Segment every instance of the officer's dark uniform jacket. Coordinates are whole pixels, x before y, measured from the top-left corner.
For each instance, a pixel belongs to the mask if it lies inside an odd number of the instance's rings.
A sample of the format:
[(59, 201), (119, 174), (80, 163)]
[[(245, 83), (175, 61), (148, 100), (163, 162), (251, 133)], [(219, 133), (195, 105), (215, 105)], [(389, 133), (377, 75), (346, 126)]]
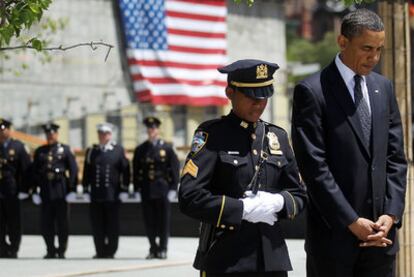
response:
[[(183, 170), (179, 192), (179, 202), (181, 211), (190, 216), (201, 221), (204, 226), (210, 224), (214, 226), (213, 238), (206, 244), (203, 240), (204, 234), (200, 234), (200, 242), (194, 265), (198, 269), (211, 273), (252, 272), (287, 271), (292, 270), (286, 245), (277, 221), (273, 226), (263, 223), (252, 223), (242, 220), (243, 204), (240, 200), (253, 176), (261, 151), (262, 146), (269, 155), (264, 165), (259, 178), (259, 190), (275, 193), (280, 193), (284, 198), (284, 208), (278, 214), (278, 219), (293, 219), (304, 208), (305, 200), (305, 189), (301, 182), (295, 160), (285, 131), (277, 126), (261, 121), (254, 124), (243, 121), (234, 114), (230, 114), (219, 119), (206, 122), (200, 125), (195, 132), (192, 149), (188, 157)], [(264, 130), (268, 142), (262, 143)]]
[(111, 141), (103, 151), (98, 144), (86, 150), (83, 177), (83, 185), (85, 189), (90, 191), (91, 196), (91, 200), (99, 202), (104, 201), (114, 202), (119, 200), (118, 196), (121, 191), (127, 190), (130, 179), (130, 173), (129, 162), (125, 156), (125, 152), (123, 147)]
[(175, 190), (179, 180), (179, 162), (171, 144), (167, 143), (161, 139), (154, 145), (151, 141), (147, 141), (137, 147), (134, 152), (133, 167), (134, 178), (133, 179), (135, 190), (141, 191), (142, 200), (151, 199), (162, 198), (167, 196), (169, 190)]
[(35, 151), (33, 165), (35, 186), (40, 187), (40, 195), (43, 201), (51, 201), (59, 199), (64, 199), (69, 192), (75, 190), (76, 186), (78, 169), (75, 158), (68, 145), (57, 143), (52, 144), (47, 144), (40, 147)]
[(0, 199), (9, 198), (17, 198), (18, 192), (26, 192), (28, 188), (25, 182), (25, 178), (27, 175), (27, 170), (30, 164), (30, 157), (26, 150), (24, 146), (20, 141), (13, 139), (9, 139), (6, 143), (5, 147), (0, 143)]

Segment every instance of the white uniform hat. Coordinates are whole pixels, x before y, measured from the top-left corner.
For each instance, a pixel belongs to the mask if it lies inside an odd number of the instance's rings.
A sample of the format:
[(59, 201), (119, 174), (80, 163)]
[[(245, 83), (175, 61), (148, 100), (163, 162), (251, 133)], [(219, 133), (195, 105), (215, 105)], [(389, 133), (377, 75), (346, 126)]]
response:
[(107, 133), (105, 132), (112, 133), (114, 127), (113, 124), (106, 122), (104, 123), (97, 124), (97, 130), (98, 132), (102, 132)]

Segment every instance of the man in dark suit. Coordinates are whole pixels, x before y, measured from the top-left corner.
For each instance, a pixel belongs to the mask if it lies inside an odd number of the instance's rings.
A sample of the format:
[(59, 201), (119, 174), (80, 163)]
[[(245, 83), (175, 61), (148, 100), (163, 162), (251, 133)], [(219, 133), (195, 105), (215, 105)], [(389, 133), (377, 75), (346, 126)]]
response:
[(118, 248), (120, 222), (119, 213), (119, 208), (120, 204), (119, 197), (120, 192), (128, 189), (130, 178), (130, 166), (123, 147), (112, 140), (113, 125), (109, 123), (103, 123), (97, 125), (98, 136), (99, 144), (96, 144), (86, 150), (83, 173), (83, 179), (82, 184), (86, 191), (90, 192), (90, 216), (93, 236), (96, 252), (95, 258), (113, 258)]
[(232, 110), (229, 114), (221, 118), (204, 122), (195, 131), (191, 151), (188, 155), (182, 174), (179, 192), (179, 204), (182, 212), (201, 221), (199, 245), (193, 267), (199, 269), (202, 277), (236, 276), (253, 277), (265, 276), (286, 277), (288, 271), (292, 270), (287, 247), (278, 221), (284, 219), (294, 219), (304, 207), (306, 196), (289, 142), (287, 133), (281, 127), (259, 120), (273, 92), (273, 73), (279, 68), (277, 64), (250, 59), (237, 61), (218, 70), (222, 73), (228, 74), (226, 92), (227, 97), (231, 100)]
[[(68, 205), (65, 198), (70, 191), (74, 191), (76, 187), (78, 169), (74, 155), (68, 145), (63, 144), (58, 141), (58, 130), (60, 126), (54, 123), (50, 123), (42, 125), (48, 143), (37, 148), (34, 154), (33, 169), (33, 174), (35, 190), (40, 188), (41, 208), (41, 232), (46, 244), (47, 253), (44, 257), (45, 259), (58, 258), (65, 258), (69, 233), (69, 212)], [(55, 247), (55, 234), (58, 238), (58, 247)]]
[(26, 177), (28, 168), (30, 164), (30, 157), (24, 145), (18, 140), (11, 138), (11, 132), (10, 128), (13, 123), (0, 117), (0, 258), (17, 258), (17, 254), (21, 240), (21, 219), (19, 198), (22, 199), (28, 197), (27, 190), (28, 190)]
[(399, 111), (391, 82), (379, 74), (371, 71), (379, 61), (385, 38), (383, 22), (375, 13), (365, 9), (352, 11), (344, 17), (337, 42), (340, 48), (340, 52), (332, 63), (321, 71), (302, 81), (295, 87), (293, 105), (292, 140), (299, 167), (308, 189), (309, 198), (306, 242), (305, 246), (307, 254), (307, 277), (349, 277), (394, 276), (395, 255), (398, 250), (397, 228), (401, 226), (406, 186), (406, 172), (407, 168), (403, 145), (403, 135)]
[[(142, 207), (145, 224), (146, 233), (150, 243), (150, 250), (147, 259), (159, 258), (162, 259), (167, 259), (167, 250), (170, 225), (170, 202), (168, 198), (169, 191), (176, 190), (179, 179), (179, 162), (177, 157), (171, 144), (167, 143), (159, 137), (159, 127), (161, 122), (158, 118), (150, 116), (145, 118), (143, 122), (147, 129), (148, 139), (134, 150), (133, 165), (133, 178), (135, 190), (141, 192), (142, 200)], [(155, 241), (158, 237), (160, 242)]]

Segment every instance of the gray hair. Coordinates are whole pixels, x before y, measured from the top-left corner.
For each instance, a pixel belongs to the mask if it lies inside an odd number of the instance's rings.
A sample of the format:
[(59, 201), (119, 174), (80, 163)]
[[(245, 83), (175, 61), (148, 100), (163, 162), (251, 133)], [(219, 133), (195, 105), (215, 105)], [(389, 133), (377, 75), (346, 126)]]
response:
[(375, 13), (369, 10), (365, 9), (358, 9), (351, 12), (344, 16), (341, 27), (341, 35), (345, 36), (346, 38), (351, 39), (356, 36), (359, 36), (364, 30), (368, 30), (377, 32), (384, 31), (384, 26), (382, 21), (380, 17)]

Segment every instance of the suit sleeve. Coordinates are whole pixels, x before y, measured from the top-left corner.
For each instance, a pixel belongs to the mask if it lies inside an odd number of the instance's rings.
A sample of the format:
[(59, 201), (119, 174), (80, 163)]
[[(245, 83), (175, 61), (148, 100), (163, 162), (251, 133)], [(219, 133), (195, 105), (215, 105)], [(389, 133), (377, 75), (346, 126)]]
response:
[(87, 193), (90, 189), (90, 181), (91, 183), (90, 176), (90, 157), (92, 152), (92, 148), (87, 148), (85, 154), (84, 164), (83, 168), (82, 181), (83, 190)]
[(168, 155), (170, 156), (169, 161), (169, 179), (170, 189), (172, 190), (176, 190), (179, 180), (179, 167), (180, 167), (178, 158), (172, 146), (169, 149), (170, 154)]
[(39, 159), (39, 149), (41, 148), (37, 148), (34, 153), (33, 162), (30, 167), (29, 171), (29, 175), (32, 177), (32, 181), (30, 185), (30, 191), (31, 189), (34, 193), (36, 191), (37, 187), (40, 187), (41, 179), (39, 171), (40, 166)]
[[(403, 129), (402, 131), (401, 119), (396, 99), (390, 82), (389, 84), (390, 98), (389, 104), (390, 108), (389, 124), (388, 143), (386, 169), (387, 186), (386, 190), (385, 209), (384, 208), (385, 214), (393, 215), (402, 220), (402, 218), (405, 202), (406, 181), (407, 171), (407, 164), (404, 152)], [(400, 221), (399, 225), (401, 225)]]
[(126, 156), (125, 151), (123, 147), (120, 147), (121, 153), (121, 160), (120, 164), (122, 176), (122, 185), (121, 189), (125, 191), (127, 191), (130, 183), (130, 177), (131, 179), (130, 172), (130, 166), (129, 161)]
[[(211, 191), (211, 184), (214, 179), (215, 168), (218, 156), (217, 152), (210, 148), (211, 142), (206, 135), (204, 144), (198, 152), (189, 154), (182, 172), (182, 176), (178, 193), (179, 203), (180, 210), (185, 214), (200, 221), (211, 224), (216, 227), (223, 226), (227, 226), (233, 228), (241, 224), (243, 209), (243, 204), (240, 200), (226, 196), (227, 195), (213, 194)], [(197, 129), (196, 133), (200, 132), (207, 134), (204, 130)]]
[(132, 163), (133, 169), (133, 179), (134, 191), (140, 191), (142, 186), (142, 180), (141, 166), (139, 161), (140, 155), (139, 147), (136, 147), (133, 157), (133, 165)]
[(19, 191), (24, 192), (28, 192), (30, 188), (30, 173), (31, 161), (30, 156), (26, 149), (24, 145), (22, 143), (21, 147), (19, 160), (19, 164), (18, 183)]
[(307, 203), (306, 189), (300, 177), (299, 172), (296, 161), (289, 143), (288, 138), (285, 132), (284, 135), (281, 139), (281, 145), (285, 145), (287, 147), (282, 151), (285, 153), (288, 163), (283, 169), (281, 176), (280, 182), (284, 188), (280, 193), (284, 198), (284, 207), (278, 215), (282, 218), (294, 219), (305, 207), (306, 201)]
[(301, 83), (295, 87), (294, 94), (292, 116), (292, 141), (299, 168), (302, 175), (307, 186), (308, 195), (320, 213), (331, 227), (341, 227), (345, 228), (358, 219), (358, 215), (345, 197), (335, 180), (328, 166), (326, 152), (323, 113), (321, 105), (314, 91), (310, 88), (309, 84)]
[(75, 191), (76, 189), (78, 172), (78, 168), (74, 154), (72, 152), (69, 147), (66, 148), (67, 156), (67, 167), (69, 171), (69, 181), (68, 183), (69, 187), (69, 191)]

